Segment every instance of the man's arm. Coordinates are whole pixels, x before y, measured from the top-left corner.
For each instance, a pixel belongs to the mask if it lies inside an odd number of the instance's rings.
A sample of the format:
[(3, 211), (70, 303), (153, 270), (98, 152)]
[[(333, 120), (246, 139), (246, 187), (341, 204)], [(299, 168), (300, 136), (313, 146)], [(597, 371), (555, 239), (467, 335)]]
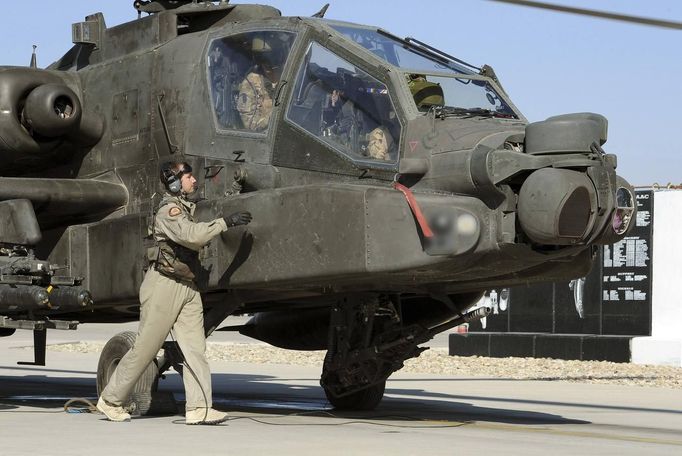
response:
[(180, 208), (174, 204), (169, 204), (162, 207), (157, 214), (156, 218), (156, 222), (159, 228), (167, 235), (169, 239), (176, 243), (193, 250), (198, 251), (214, 237), (222, 232), (227, 230), (228, 226), (223, 218), (216, 219), (209, 222), (192, 222)]
[(226, 217), (216, 219), (210, 222), (192, 222), (177, 204), (169, 204), (160, 208), (156, 218), (156, 222), (161, 230), (174, 242), (190, 249), (198, 251), (214, 237), (230, 227), (241, 225), (245, 225), (251, 222), (252, 218), (251, 214), (246, 211), (236, 212)]

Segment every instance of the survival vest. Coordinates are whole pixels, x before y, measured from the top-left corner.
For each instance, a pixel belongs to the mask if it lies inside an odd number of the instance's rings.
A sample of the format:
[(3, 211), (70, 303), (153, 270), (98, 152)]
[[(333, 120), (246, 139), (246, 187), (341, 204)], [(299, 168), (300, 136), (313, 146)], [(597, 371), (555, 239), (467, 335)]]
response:
[[(166, 195), (161, 201), (153, 217), (149, 231), (153, 240), (155, 245), (147, 249), (147, 257), (150, 267), (154, 267), (158, 272), (165, 276), (184, 282), (194, 282), (197, 274), (200, 269), (199, 253), (193, 250), (183, 246), (169, 239), (157, 239), (156, 216), (163, 206), (174, 202), (193, 223), (194, 221), (193, 216), (187, 208), (182, 202), (179, 197)], [(163, 230), (159, 228), (159, 231), (163, 234)]]

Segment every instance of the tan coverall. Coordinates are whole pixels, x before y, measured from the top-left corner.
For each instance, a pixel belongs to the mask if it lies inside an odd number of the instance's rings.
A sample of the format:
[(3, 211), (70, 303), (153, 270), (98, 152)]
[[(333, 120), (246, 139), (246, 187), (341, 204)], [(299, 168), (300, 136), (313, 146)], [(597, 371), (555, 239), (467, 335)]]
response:
[(256, 72), (250, 72), (240, 84), (237, 102), (237, 109), (245, 129), (255, 131), (262, 131), (267, 128), (273, 107), (273, 92), (275, 84), (271, 82), (264, 76)]
[(378, 127), (373, 129), (368, 136), (368, 152), (370, 157), (374, 159), (387, 161), (391, 159), (389, 151), (393, 141), (392, 137), (385, 127)]
[[(146, 274), (140, 289), (140, 321), (137, 338), (133, 347), (121, 360), (101, 395), (111, 405), (122, 406), (127, 402), (135, 384), (162, 346), (172, 327), (186, 361), (196, 377), (186, 368), (183, 376), (186, 398), (186, 410), (212, 406), (210, 370), (205, 355), (206, 346), (204, 329), (202, 300), (195, 283), (182, 281), (167, 277), (158, 272), (152, 264)], [(170, 240), (197, 252), (214, 237), (228, 228), (223, 218), (203, 223), (193, 222), (195, 205), (181, 197), (173, 197), (168, 204), (160, 206), (154, 220), (153, 233), (155, 240)]]

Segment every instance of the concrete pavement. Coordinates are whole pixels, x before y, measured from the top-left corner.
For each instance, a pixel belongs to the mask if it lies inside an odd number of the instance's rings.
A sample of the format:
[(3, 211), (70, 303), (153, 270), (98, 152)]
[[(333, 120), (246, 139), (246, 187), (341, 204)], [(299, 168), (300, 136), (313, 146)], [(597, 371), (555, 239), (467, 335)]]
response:
[[(30, 333), (0, 339), (0, 454), (87, 455), (124, 452), (128, 454), (189, 454), (365, 455), (460, 454), (474, 451), (529, 455), (561, 454), (674, 455), (682, 453), (682, 391), (621, 386), (479, 378), (465, 378), (420, 374), (395, 374), (388, 382), (385, 399), (375, 412), (343, 414), (332, 411), (319, 385), (320, 368), (285, 365), (212, 362), (215, 407), (230, 412), (232, 419), (227, 426), (201, 427), (182, 425), (182, 415), (138, 418), (128, 423), (108, 423), (100, 415), (63, 413), (62, 405), (69, 397), (84, 396), (94, 399), (97, 354), (48, 352), (48, 367), (16, 366), (16, 361), (30, 359), (31, 351), (15, 347), (30, 341)], [(98, 327), (74, 334), (67, 340), (103, 340), (126, 327), (114, 324), (112, 334)], [(161, 383), (161, 389), (173, 392), (177, 401), (183, 401), (181, 378), (172, 372)], [(63, 336), (49, 334), (49, 344)]]

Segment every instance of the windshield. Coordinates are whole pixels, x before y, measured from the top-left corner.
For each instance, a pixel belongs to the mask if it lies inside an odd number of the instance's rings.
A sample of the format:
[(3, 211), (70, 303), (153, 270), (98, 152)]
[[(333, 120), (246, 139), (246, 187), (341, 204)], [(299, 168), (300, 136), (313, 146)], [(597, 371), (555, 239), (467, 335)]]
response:
[(488, 81), (480, 79), (474, 79), (462, 76), (458, 77), (439, 76), (419, 74), (406, 74), (406, 80), (418, 110), (427, 111), (435, 106), (444, 115), (479, 116), (509, 118), (519, 119), (514, 110), (504, 100)]
[(437, 56), (424, 47), (410, 45), (406, 41), (391, 37), (386, 33), (380, 33), (376, 30), (343, 25), (331, 25), (332, 28), (389, 63), (405, 69), (420, 70), (426, 72), (441, 71), (449, 71), (459, 74), (474, 74), (464, 66)]
[(312, 42), (309, 48), (294, 85), (294, 94), (287, 112), (287, 119), (328, 145), (356, 161), (375, 163), (396, 163), (398, 157), (401, 128), (386, 85), (380, 81), (316, 42)]
[[(465, 62), (460, 61), (418, 41), (406, 41), (383, 31), (346, 25), (330, 25), (332, 28), (387, 62), (410, 72), (405, 74), (417, 108), (421, 111), (427, 111), (433, 107), (438, 107), (441, 114), (468, 117), (481, 116), (519, 119), (519, 117), (493, 86), (490, 82), (484, 79), (474, 79), (479, 74), (472, 71)], [(454, 76), (436, 76), (428, 73), (452, 73)]]

